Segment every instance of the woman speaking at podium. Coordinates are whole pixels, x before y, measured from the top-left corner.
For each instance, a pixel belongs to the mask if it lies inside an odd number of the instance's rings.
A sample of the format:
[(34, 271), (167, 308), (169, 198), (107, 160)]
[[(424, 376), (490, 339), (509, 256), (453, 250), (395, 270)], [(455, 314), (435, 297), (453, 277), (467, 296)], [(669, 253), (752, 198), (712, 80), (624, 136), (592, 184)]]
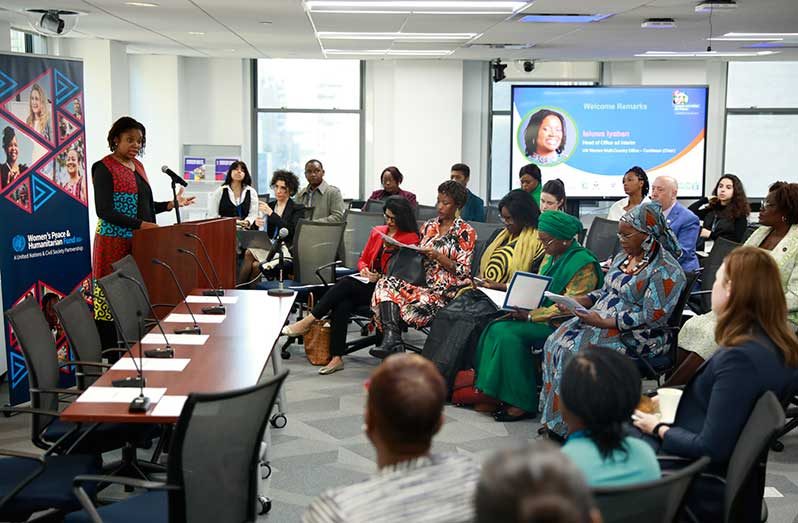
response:
[[(146, 131), (144, 125), (128, 116), (119, 119), (112, 125), (107, 138), (111, 153), (92, 165), (92, 176), (96, 211), (98, 219), (95, 235), (93, 259), (93, 276), (95, 280), (112, 273), (111, 264), (131, 253), (133, 233), (136, 229), (157, 227), (155, 220), (156, 214), (174, 209), (174, 201), (156, 203), (143, 165), (136, 157), (144, 151), (146, 143)], [(115, 345), (116, 338), (109, 307), (96, 283), (93, 287), (94, 299), (94, 312), (104, 348)], [(194, 203), (194, 197), (184, 197), (182, 187), (178, 195), (178, 202), (181, 207)]]

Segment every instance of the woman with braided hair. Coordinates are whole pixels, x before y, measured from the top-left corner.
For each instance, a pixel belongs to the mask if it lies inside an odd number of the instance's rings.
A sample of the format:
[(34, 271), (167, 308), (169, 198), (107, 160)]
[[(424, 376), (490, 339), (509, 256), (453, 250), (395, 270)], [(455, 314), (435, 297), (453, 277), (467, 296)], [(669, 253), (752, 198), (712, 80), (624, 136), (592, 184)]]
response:
[[(503, 407), (493, 415), (498, 422), (514, 421), (534, 416), (537, 412), (535, 360), (529, 349), (532, 345), (546, 340), (553, 330), (546, 322), (560, 311), (548, 298), (537, 309), (513, 313), (512, 318), (494, 322), (483, 332), (477, 348), (475, 387), (487, 395), (502, 401)], [(539, 274), (551, 277), (550, 292), (576, 296), (586, 294), (601, 285), (603, 273), (594, 254), (577, 243), (574, 238), (581, 229), (581, 222), (576, 218), (560, 211), (546, 211), (540, 215), (537, 232), (546, 254)]]

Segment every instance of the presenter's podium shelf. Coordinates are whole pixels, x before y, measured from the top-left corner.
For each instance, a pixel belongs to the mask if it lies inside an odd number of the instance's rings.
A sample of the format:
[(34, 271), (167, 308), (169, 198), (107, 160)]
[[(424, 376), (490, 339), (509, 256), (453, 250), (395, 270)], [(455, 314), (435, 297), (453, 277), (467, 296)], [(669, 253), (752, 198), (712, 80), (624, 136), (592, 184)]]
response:
[[(146, 229), (140, 229), (134, 232), (133, 241), (133, 255), (139, 267), (152, 302), (162, 304), (175, 304), (183, 301), (173, 280), (165, 267), (155, 264), (151, 261), (156, 258), (169, 264), (173, 269), (184, 291), (188, 293), (197, 288), (211, 288), (216, 285), (214, 273), (199, 241), (186, 235), (193, 234), (201, 238), (208, 252), (209, 257), (219, 277), (222, 288), (232, 289), (235, 285), (237, 272), (236, 261), (236, 220), (232, 218), (217, 218), (185, 222), (168, 226)], [(179, 252), (180, 247), (194, 252), (213, 283), (209, 283), (195, 261), (189, 255)], [(156, 308), (156, 313), (161, 316), (170, 309), (166, 308)]]

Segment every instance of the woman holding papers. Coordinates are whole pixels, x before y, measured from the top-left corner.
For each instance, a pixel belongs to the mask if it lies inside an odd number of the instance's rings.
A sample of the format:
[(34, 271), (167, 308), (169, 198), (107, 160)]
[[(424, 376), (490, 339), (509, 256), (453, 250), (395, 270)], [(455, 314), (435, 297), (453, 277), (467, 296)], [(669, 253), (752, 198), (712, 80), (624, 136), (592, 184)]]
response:
[(677, 240), (667, 223), (658, 202), (644, 202), (623, 216), (620, 221), (618, 235), (623, 251), (614, 258), (600, 289), (575, 298), (586, 310), (575, 309), (576, 317), (562, 324), (547, 340), (544, 346), (542, 405), (541, 424), (562, 437), (568, 432), (559, 407), (560, 382), (563, 368), (569, 354), (575, 354), (587, 347), (603, 347), (626, 353), (627, 346), (634, 346), (643, 357), (655, 357), (667, 348), (667, 333), (661, 329), (667, 322), (686, 284), (685, 274), (677, 261), (680, 251)]
[(422, 226), (421, 251), (425, 256), (423, 263), (426, 279), (426, 286), (418, 286), (394, 276), (382, 278), (377, 282), (372, 300), (372, 307), (376, 312), (384, 334), (381, 345), (370, 350), (370, 354), (376, 357), (383, 358), (394, 352), (403, 350), (401, 335), (401, 322), (420, 327), (427, 325), (441, 308), (445, 306), (457, 295), (458, 291), (468, 285), (471, 265), (471, 258), (476, 239), (476, 233), (470, 225), (457, 216), (457, 211), (463, 208), (468, 197), (466, 187), (452, 179), (439, 185), (437, 201), (438, 217), (429, 220)]
[(354, 310), (369, 303), (377, 281), (386, 271), (389, 258), (395, 249), (382, 239), (385, 234), (400, 243), (408, 245), (418, 245), (419, 237), (413, 209), (409, 201), (401, 196), (393, 196), (386, 199), (383, 208), (386, 225), (374, 227), (358, 262), (360, 278), (344, 277), (322, 296), (309, 315), (297, 322), (284, 328), (283, 334), (291, 336), (299, 336), (306, 333), (314, 321), (330, 314), (331, 329), (330, 344), (332, 359), (327, 365), (319, 370), (319, 374), (326, 375), (344, 369), (342, 357), (345, 352), (348, 320)]
[(508, 283), (516, 271), (536, 271), (542, 260), (544, 253), (544, 247), (538, 236), (537, 226), (540, 212), (537, 206), (523, 189), (515, 189), (507, 194), (499, 203), (498, 208), (505, 227), (499, 230), (487, 247), (480, 260), (480, 284), (485, 287), (505, 291)]
[[(728, 462), (746, 423), (758, 399), (769, 390), (781, 399), (785, 397), (795, 379), (798, 362), (798, 341), (787, 318), (787, 306), (777, 263), (768, 252), (753, 246), (739, 247), (728, 255), (717, 272), (711, 295), (712, 310), (718, 318), (714, 336), (719, 349), (697, 372), (693, 379), (685, 387), (672, 424), (663, 423), (654, 415), (636, 411), (633, 418), (636, 428), (661, 440), (661, 450), (667, 454), (693, 459), (708, 455), (712, 461), (709, 472), (724, 476)], [(688, 496), (687, 504), (700, 521), (721, 521), (723, 517), (723, 483), (699, 480), (695, 492), (701, 492), (701, 496)], [(741, 517), (739, 521), (759, 521), (760, 505), (757, 501), (754, 514)]]
[[(547, 325), (547, 320), (560, 312), (548, 298), (540, 307), (531, 311), (518, 311), (512, 319), (496, 321), (483, 332), (477, 348), (475, 388), (505, 404), (495, 415), (496, 421), (514, 421), (537, 415), (537, 408), (535, 360), (529, 348), (535, 344), (543, 342), (554, 330)], [(546, 254), (539, 274), (552, 278), (548, 291), (556, 293), (575, 296), (587, 294), (601, 284), (603, 274), (594, 254), (577, 243), (574, 238), (582, 228), (581, 222), (576, 218), (560, 211), (548, 211), (541, 214), (538, 223), (538, 233)]]

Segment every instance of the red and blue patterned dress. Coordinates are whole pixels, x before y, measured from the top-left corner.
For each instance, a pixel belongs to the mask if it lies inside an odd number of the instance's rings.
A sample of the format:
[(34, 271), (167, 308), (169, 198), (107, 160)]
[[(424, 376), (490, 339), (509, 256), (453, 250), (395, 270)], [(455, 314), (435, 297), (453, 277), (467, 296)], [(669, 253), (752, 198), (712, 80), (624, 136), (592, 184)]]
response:
[(456, 218), (450, 228), (445, 234), (441, 234), (439, 218), (433, 218), (423, 225), (419, 247), (431, 247), (455, 261), (456, 270), (450, 273), (435, 261), (424, 259), (427, 287), (418, 287), (396, 277), (385, 277), (378, 280), (372, 299), (372, 307), (379, 316), (379, 302), (392, 301), (399, 306), (402, 319), (405, 323), (418, 327), (424, 327), (433, 319), (437, 312), (452, 300), (460, 289), (469, 284), (471, 265), (471, 259), (476, 239), (475, 230), (464, 220)]

